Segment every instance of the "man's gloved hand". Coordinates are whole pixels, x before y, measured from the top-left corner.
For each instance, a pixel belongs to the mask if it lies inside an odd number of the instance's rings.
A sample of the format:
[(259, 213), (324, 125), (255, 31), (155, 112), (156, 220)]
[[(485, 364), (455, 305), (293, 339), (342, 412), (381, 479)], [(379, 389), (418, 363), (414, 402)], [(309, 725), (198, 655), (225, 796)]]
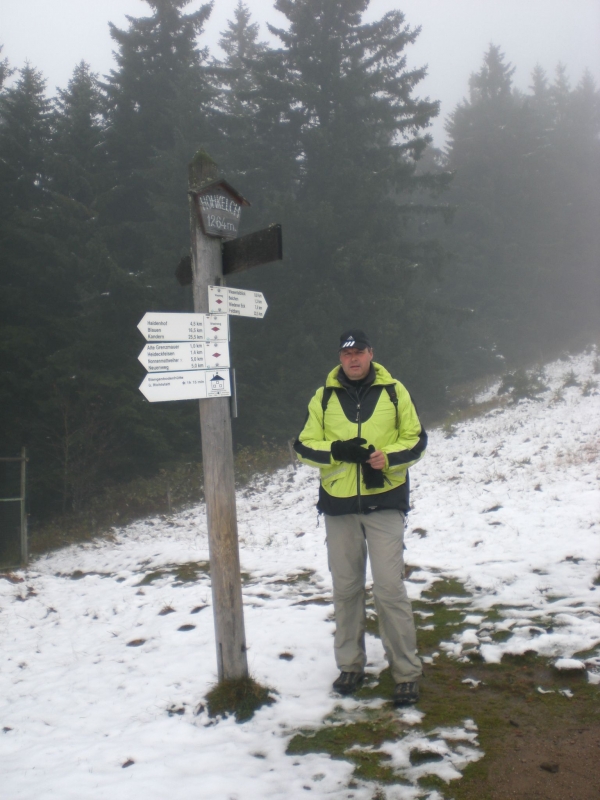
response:
[[(361, 464), (362, 475), (364, 484), (367, 489), (375, 489), (384, 488), (385, 484), (384, 481), (383, 470), (374, 468), (367, 462)], [(373, 445), (369, 445), (368, 454), (375, 452), (375, 448)]]
[(366, 444), (366, 439), (356, 437), (352, 439), (344, 441), (339, 440), (331, 443), (331, 454), (336, 461), (352, 463), (362, 463), (367, 461), (370, 456), (370, 451), (360, 445)]

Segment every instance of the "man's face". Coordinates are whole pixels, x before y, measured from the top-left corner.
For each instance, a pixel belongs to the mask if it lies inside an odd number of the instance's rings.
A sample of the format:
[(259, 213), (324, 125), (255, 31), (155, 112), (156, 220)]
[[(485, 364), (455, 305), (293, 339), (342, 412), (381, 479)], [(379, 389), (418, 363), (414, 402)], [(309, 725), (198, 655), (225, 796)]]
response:
[(371, 362), (373, 358), (373, 350), (370, 348), (363, 349), (353, 348), (345, 348), (340, 351), (340, 362), (343, 370), (347, 378), (351, 380), (360, 380), (366, 377), (369, 373)]

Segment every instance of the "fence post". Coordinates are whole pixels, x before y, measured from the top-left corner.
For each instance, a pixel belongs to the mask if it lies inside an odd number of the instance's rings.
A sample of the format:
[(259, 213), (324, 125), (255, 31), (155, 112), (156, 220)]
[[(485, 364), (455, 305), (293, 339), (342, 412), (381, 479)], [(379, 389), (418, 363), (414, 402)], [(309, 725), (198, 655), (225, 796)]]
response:
[(21, 532), (20, 536), (21, 550), (21, 560), (23, 565), (28, 564), (28, 547), (27, 526), (26, 503), (26, 467), (27, 461), (26, 448), (23, 446), (21, 453)]

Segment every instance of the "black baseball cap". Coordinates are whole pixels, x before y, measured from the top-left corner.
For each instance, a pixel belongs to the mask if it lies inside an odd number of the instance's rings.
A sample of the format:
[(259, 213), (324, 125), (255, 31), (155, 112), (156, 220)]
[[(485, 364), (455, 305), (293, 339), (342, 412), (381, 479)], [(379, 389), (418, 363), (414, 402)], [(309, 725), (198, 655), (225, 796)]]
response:
[(349, 329), (340, 335), (340, 341), (339, 350), (354, 348), (361, 350), (373, 347), (372, 346), (365, 332), (359, 329)]

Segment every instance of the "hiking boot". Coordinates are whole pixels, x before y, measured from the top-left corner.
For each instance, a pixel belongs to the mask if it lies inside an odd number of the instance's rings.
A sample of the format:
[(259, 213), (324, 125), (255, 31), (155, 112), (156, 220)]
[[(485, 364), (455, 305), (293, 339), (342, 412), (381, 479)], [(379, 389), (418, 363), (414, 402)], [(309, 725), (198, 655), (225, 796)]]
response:
[(393, 696), (393, 700), (394, 706), (399, 707), (413, 705), (417, 703), (419, 699), (419, 687), (418, 682), (414, 681), (415, 682), (405, 682), (396, 684)]
[(337, 679), (333, 682), (333, 690), (342, 695), (347, 695), (352, 693), (357, 689), (358, 689), (364, 678), (364, 672), (348, 672), (342, 671)]

